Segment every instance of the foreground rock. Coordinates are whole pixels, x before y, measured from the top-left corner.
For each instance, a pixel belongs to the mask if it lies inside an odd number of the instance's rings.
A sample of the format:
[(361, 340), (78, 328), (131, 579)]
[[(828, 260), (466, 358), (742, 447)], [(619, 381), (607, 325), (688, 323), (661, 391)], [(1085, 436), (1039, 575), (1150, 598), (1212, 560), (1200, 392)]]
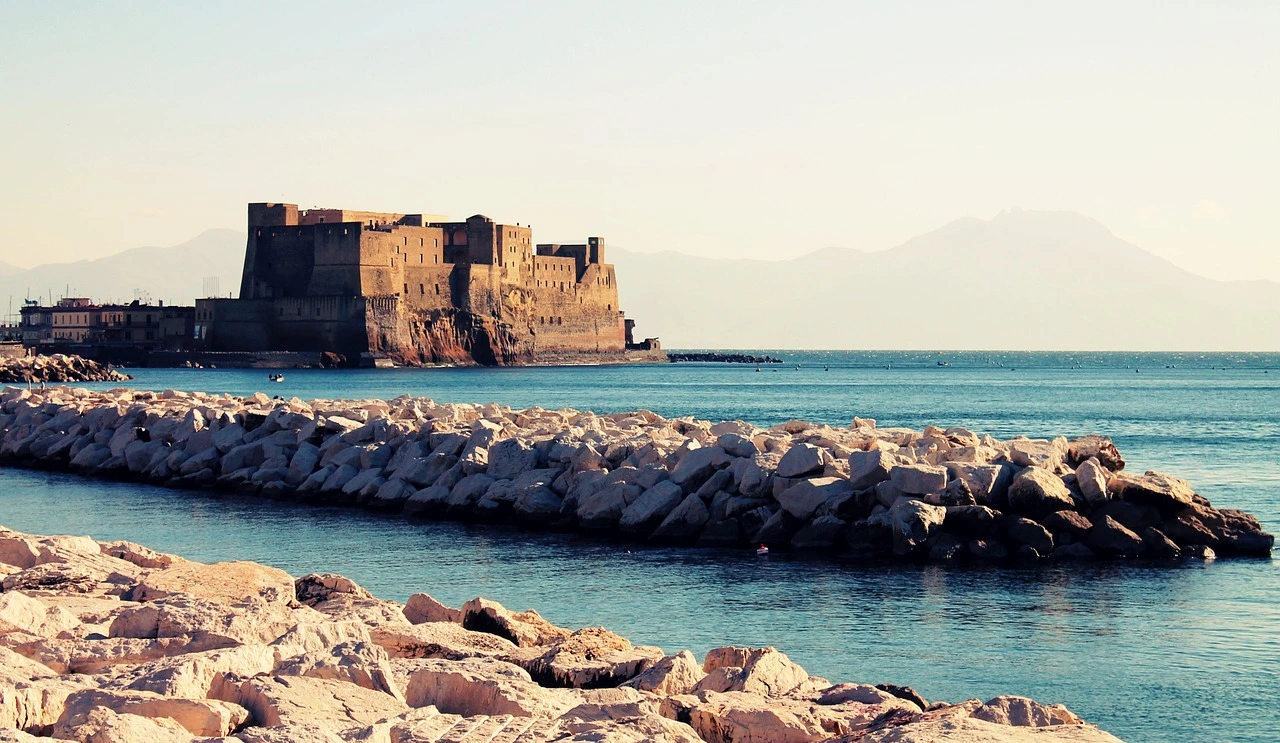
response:
[(74, 355), (54, 354), (49, 356), (41, 355), (17, 358), (0, 358), (0, 383), (13, 383), (17, 382), (32, 383), (99, 382), (124, 381), (132, 378), (92, 360)]
[(1051, 559), (1270, 555), (1274, 539), (1246, 512), (1215, 508), (1180, 478), (1154, 472), (1132, 474), (1112, 442), (1104, 437), (999, 440), (961, 428), (879, 429), (872, 420), (856, 419), (845, 429), (793, 420), (764, 430), (740, 420), (715, 423), (688, 418), (667, 419), (647, 411), (603, 415), (567, 410), (448, 404), (406, 396), (387, 401), (303, 401), (179, 392), (97, 391), (60, 387), (48, 389), (6, 388), (0, 395), (0, 461), (13, 465), (64, 469), (95, 477), (132, 478), (179, 488), (220, 488), (273, 498), (358, 506), (420, 518), (447, 518), (505, 522), (535, 528), (574, 529), (673, 544), (808, 550), (831, 554), (943, 560)]
[[(38, 735), (96, 743), (219, 739), (224, 743), (373, 741), (407, 743), (446, 741), (666, 741), (686, 743), (853, 741), (974, 741), (1115, 743), (1118, 739), (1083, 722), (1067, 709), (1016, 697), (929, 704), (906, 687), (837, 683), (813, 677), (775, 648), (716, 647), (700, 662), (688, 651), (666, 656), (659, 648), (639, 647), (602, 628), (559, 628), (531, 610), (515, 613), (495, 602), (476, 598), (456, 610), (418, 593), (405, 606), (378, 599), (349, 579), (329, 573), (292, 578), (273, 568), (242, 562), (201, 565), (125, 542), (99, 543), (85, 537), (40, 537), (0, 529), (0, 571), (29, 588), (0, 591), (0, 740), (31, 740)], [(86, 578), (73, 584), (33, 584), (20, 578), (55, 565)]]

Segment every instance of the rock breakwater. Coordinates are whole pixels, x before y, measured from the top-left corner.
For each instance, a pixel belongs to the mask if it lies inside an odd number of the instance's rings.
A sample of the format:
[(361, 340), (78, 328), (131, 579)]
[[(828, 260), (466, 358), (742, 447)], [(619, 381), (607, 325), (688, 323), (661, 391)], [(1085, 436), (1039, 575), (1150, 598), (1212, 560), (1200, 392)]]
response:
[(280, 570), (248, 562), (199, 564), (128, 542), (98, 542), (88, 537), (31, 535), (0, 529), (0, 741), (37, 741), (42, 736), (96, 743), (187, 743), (214, 738), (225, 743), (350, 742), (386, 743), (591, 741), (700, 743), (914, 742), (945, 741), (1116, 743), (1116, 738), (1085, 723), (1064, 707), (1012, 696), (958, 703), (930, 703), (906, 686), (832, 682), (812, 676), (774, 648), (722, 647), (709, 651), (701, 663), (688, 650), (669, 655), (595, 626), (574, 631), (556, 626), (532, 610), (514, 612), (493, 601), (477, 598), (453, 609), (422, 592), (402, 604), (378, 598), (344, 576), (321, 573), (295, 578)]
[(14, 358), (0, 358), (0, 383), (31, 382), (46, 383), (124, 381), (132, 378), (95, 361), (74, 355), (53, 354)]
[(441, 403), (422, 398), (313, 402), (181, 392), (97, 391), (60, 387), (42, 390), (7, 388), (0, 395), (0, 461), (15, 465), (66, 469), (90, 476), (132, 478), (180, 488), (221, 488), (298, 501), (348, 504), (415, 517), (504, 521), (531, 527), (571, 529), (655, 542), (724, 547), (762, 544), (831, 554), (941, 560), (1062, 559), (1236, 555), (1269, 556), (1274, 541), (1253, 517), (1240, 511), (1215, 508), (1181, 479), (1157, 472), (1130, 474), (1114, 444), (1105, 437), (999, 440), (961, 428), (878, 428), (873, 420), (857, 418), (846, 429), (793, 420), (765, 430), (739, 420), (715, 423), (687, 418), (667, 419), (647, 411), (604, 415), (568, 410)]

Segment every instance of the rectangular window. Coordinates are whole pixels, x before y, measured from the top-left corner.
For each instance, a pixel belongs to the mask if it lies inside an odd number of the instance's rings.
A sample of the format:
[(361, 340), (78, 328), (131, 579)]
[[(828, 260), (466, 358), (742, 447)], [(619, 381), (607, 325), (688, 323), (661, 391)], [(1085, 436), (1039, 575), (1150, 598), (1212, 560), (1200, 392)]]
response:
[(403, 292), (406, 296), (408, 293), (408, 285), (406, 282), (404, 285), (404, 292)]
[(420, 283), (419, 286), (420, 295), (425, 294), (425, 291), (424, 284)]

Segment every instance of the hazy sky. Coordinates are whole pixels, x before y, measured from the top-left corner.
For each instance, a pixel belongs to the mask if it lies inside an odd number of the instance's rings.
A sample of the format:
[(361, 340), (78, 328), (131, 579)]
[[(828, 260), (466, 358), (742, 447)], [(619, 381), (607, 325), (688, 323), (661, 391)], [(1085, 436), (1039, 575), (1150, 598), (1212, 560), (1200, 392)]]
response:
[(21, 265), (101, 256), (139, 245), (175, 245), (212, 226), (244, 230), (245, 202), (267, 200), (374, 210), (489, 215), (501, 221), (531, 223), (538, 241), (565, 241), (598, 234), (611, 243), (646, 252), (666, 248), (710, 256), (789, 257), (829, 245), (882, 250), (961, 216), (990, 217), (1007, 207), (1079, 211), (1102, 221), (1118, 234), (1189, 269), (1217, 278), (1280, 278), (1280, 2), (1158, 0), (1123, 2), (734, 2), (714, 2), (196, 3), (0, 2), (0, 258)]

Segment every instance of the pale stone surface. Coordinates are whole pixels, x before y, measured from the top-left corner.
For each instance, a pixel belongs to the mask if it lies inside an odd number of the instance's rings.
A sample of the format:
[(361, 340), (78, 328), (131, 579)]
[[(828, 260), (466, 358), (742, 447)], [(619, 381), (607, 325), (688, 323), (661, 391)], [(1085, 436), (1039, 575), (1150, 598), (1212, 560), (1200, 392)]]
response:
[(282, 570), (248, 562), (232, 562), (209, 565), (192, 562), (185, 562), (179, 565), (149, 573), (141, 579), (132, 596), (137, 601), (151, 601), (176, 593), (189, 594), (203, 599), (230, 602), (252, 597), (262, 598), (271, 601), (287, 602), (294, 599), (294, 579)]
[(633, 678), (623, 683), (624, 686), (655, 693), (664, 696), (672, 696), (691, 692), (706, 675), (693, 654), (686, 650), (664, 658)]
[(907, 554), (924, 544), (925, 540), (944, 523), (947, 511), (945, 507), (930, 505), (920, 501), (901, 497), (890, 510), (894, 551), (898, 554)]
[(155, 720), (167, 718), (179, 724), (193, 735), (208, 737), (224, 736), (248, 720), (248, 711), (239, 705), (212, 699), (187, 699), (140, 691), (107, 691), (90, 689), (73, 693), (67, 698), (64, 710), (54, 728), (55, 737), (69, 737), (74, 729), (84, 725), (94, 709), (105, 708), (122, 715), (134, 715)]
[(946, 487), (947, 481), (947, 471), (944, 467), (918, 463), (896, 465), (890, 471), (890, 479), (897, 488), (908, 495), (923, 495), (939, 491)]
[(433, 706), (443, 712), (465, 716), (510, 714), (527, 717), (534, 716), (555, 717), (577, 704), (577, 698), (567, 690), (544, 688), (533, 682), (528, 672), (514, 665), (493, 659), (470, 658), (453, 661), (434, 659), (414, 661), (405, 694), (408, 704), (414, 707)]
[(1009, 507), (1016, 512), (1034, 515), (1043, 514), (1065, 509), (1075, 509), (1075, 503), (1069, 490), (1061, 479), (1048, 470), (1040, 467), (1027, 467), (1015, 476), (1009, 487), (1008, 495)]
[(444, 605), (425, 593), (416, 593), (409, 597), (403, 610), (406, 619), (413, 624), (418, 624), (426, 622), (445, 622), (462, 623), (462, 611)]
[(1080, 463), (1076, 470), (1076, 480), (1082, 494), (1087, 502), (1092, 506), (1097, 507), (1103, 505), (1111, 497), (1107, 487), (1108, 479), (1108, 474), (1094, 457)]

